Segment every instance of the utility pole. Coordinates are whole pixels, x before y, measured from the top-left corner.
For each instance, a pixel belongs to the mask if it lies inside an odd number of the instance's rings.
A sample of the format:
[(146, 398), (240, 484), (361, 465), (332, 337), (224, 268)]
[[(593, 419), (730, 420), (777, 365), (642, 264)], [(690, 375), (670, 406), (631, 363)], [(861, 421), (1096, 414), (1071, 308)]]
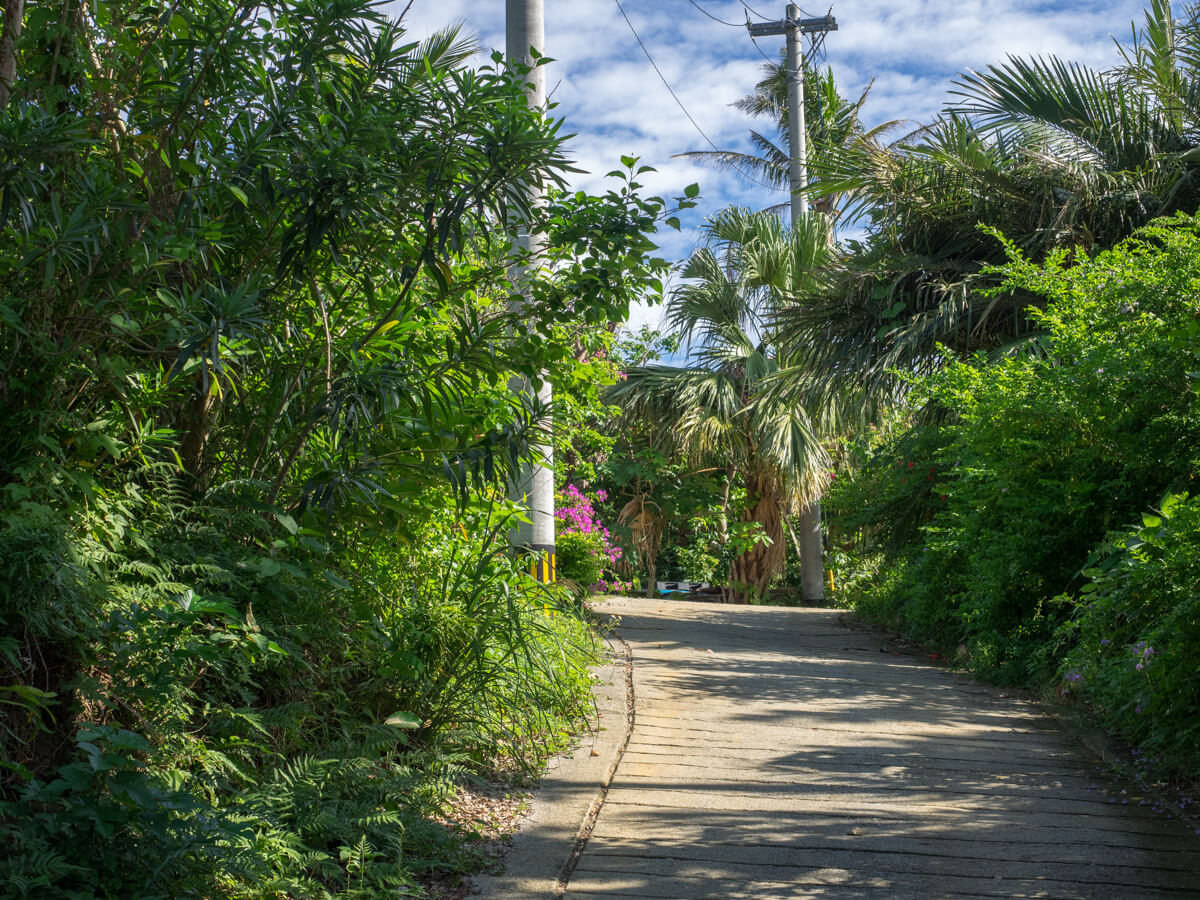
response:
[[(764, 23), (747, 23), (751, 37), (785, 35), (789, 115), (789, 174), (791, 193), (790, 211), (793, 228), (809, 211), (807, 195), (803, 192), (808, 183), (807, 166), (806, 117), (804, 102), (804, 76), (802, 39), (805, 34), (823, 34), (838, 29), (836, 20), (830, 15), (820, 18), (801, 19), (799, 7), (788, 3), (783, 21)], [(799, 509), (798, 517), (801, 573), (801, 597), (806, 604), (818, 604), (824, 601), (824, 560), (822, 540), (821, 511), (819, 497)]]
[[(555, 541), (553, 447), (547, 444), (534, 447), (535, 461), (522, 464), (510, 489), (510, 496), (524, 507), (530, 520), (512, 531), (509, 537), (513, 549), (530, 553), (532, 575), (543, 582), (555, 581)], [(545, 68), (537, 65), (531, 49), (544, 56), (544, 27), (543, 0), (506, 0), (506, 57), (511, 66), (525, 65), (533, 67), (525, 77), (528, 83), (527, 101), (532, 108), (543, 111), (545, 104)], [(517, 250), (525, 257), (524, 265), (512, 267), (513, 284), (519, 287), (528, 275), (537, 271), (541, 264), (544, 239), (523, 223), (516, 223)], [(519, 375), (509, 381), (510, 390), (531, 402), (535, 395), (531, 381)], [(536, 396), (544, 409), (551, 401), (551, 385), (544, 380)], [(543, 201), (535, 186), (527, 186), (529, 205), (533, 209), (540, 207)]]

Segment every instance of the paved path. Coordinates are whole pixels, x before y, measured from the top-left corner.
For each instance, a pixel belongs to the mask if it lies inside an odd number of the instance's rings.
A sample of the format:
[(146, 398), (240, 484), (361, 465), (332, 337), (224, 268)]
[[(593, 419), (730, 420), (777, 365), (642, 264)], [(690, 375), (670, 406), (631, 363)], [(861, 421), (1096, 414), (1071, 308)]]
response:
[[(594, 827), (567, 883), (567, 898), (884, 898), (993, 897), (1118, 898), (1200, 897), (1200, 842), (1187, 828), (1095, 779), (1094, 764), (1078, 743), (1028, 703), (1004, 697), (910, 655), (893, 653), (881, 636), (847, 628), (839, 611), (735, 606), (621, 599), (607, 602), (601, 611), (617, 614), (634, 659), (635, 723)], [(560, 842), (558, 857), (544, 849), (538, 854), (549, 886), (570, 849)], [(610, 712), (605, 754), (616, 759), (618, 722)], [(528, 886), (492, 896), (547, 896)]]

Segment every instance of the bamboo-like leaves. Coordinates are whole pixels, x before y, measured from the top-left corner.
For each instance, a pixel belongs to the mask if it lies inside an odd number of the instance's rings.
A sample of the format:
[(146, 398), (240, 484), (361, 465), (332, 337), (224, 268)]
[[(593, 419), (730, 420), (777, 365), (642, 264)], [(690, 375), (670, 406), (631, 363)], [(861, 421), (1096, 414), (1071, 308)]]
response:
[(1083, 254), (1114, 243), (1155, 216), (1200, 205), (1195, 174), (1200, 158), (1200, 24), (1192, 7), (1177, 20), (1166, 0), (1154, 0), (1120, 67), (1102, 71), (1060, 58), (1016, 58), (958, 78), (951, 107), (934, 122), (889, 145), (871, 137), (830, 147), (811, 158), (814, 196), (844, 204), (843, 214), (867, 226), (866, 239), (849, 243), (828, 286), (780, 314), (785, 345), (825, 371), (832, 386), (850, 380), (890, 397), (902, 386), (895, 372), (923, 372), (939, 364), (944, 347), (954, 354), (1032, 346), (1027, 307), (1040, 301), (1026, 293), (996, 293), (987, 267), (1004, 261), (1006, 250), (980, 224), (1002, 231), (1016, 247), (1037, 260), (1059, 247)]

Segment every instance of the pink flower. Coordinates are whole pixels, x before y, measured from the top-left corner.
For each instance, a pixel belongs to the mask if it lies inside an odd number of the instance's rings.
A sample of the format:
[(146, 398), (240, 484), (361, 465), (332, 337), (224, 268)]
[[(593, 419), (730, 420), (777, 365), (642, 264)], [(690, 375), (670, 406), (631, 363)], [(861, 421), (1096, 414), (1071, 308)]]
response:
[[(621, 549), (613, 544), (611, 533), (601, 522), (590, 499), (576, 485), (567, 484), (559, 494), (555, 516), (562, 524), (562, 533), (597, 534), (601, 536), (601, 552), (610, 565), (614, 565), (622, 555)], [(607, 498), (607, 493), (601, 490), (596, 492), (596, 498), (603, 503)]]

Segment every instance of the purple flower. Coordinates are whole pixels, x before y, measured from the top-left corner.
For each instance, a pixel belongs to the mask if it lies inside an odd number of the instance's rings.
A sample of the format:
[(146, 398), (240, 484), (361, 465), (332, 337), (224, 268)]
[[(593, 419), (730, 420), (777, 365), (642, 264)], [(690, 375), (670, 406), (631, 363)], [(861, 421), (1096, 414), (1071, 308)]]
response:
[(1134, 656), (1138, 660), (1134, 667), (1138, 671), (1142, 671), (1156, 653), (1156, 649), (1145, 641), (1140, 641), (1134, 647), (1132, 651)]

